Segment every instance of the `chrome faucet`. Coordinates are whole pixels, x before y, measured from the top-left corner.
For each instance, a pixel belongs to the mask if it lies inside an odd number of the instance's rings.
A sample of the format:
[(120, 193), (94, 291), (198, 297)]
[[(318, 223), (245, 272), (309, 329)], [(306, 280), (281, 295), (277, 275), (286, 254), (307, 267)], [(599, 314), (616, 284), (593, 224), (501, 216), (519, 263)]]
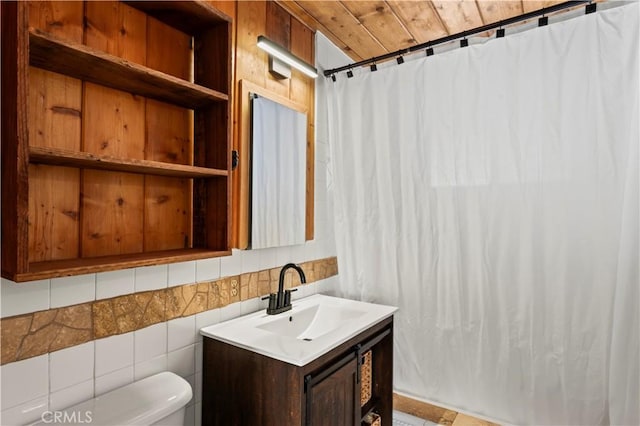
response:
[(298, 290), (296, 289), (284, 290), (284, 280), (286, 271), (291, 268), (295, 269), (298, 273), (302, 284), (306, 283), (306, 277), (301, 267), (293, 263), (289, 263), (284, 265), (280, 272), (279, 278), (278, 293), (273, 293), (263, 299), (269, 299), (269, 304), (267, 310), (267, 314), (272, 315), (278, 314), (287, 311), (291, 309), (291, 293)]

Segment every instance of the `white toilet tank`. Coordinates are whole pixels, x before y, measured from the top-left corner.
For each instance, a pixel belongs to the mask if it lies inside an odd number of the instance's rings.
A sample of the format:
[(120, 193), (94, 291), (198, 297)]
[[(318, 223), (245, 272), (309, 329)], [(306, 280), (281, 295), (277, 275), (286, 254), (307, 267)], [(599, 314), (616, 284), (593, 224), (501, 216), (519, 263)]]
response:
[[(46, 419), (37, 425), (67, 424), (76, 425), (124, 426), (135, 425), (144, 426), (153, 425), (180, 426), (184, 425), (185, 407), (192, 397), (192, 389), (187, 381), (171, 372), (162, 372), (114, 390), (95, 398), (56, 412), (50, 412), (50, 419)], [(52, 417), (58, 415), (58, 421)]]

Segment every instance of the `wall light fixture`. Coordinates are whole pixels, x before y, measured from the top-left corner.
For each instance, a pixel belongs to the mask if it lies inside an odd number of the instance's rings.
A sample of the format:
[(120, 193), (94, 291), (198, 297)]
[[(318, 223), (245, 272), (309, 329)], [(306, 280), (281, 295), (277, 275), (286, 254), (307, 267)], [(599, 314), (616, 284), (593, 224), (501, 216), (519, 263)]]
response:
[(269, 71), (274, 74), (279, 78), (290, 78), (290, 67), (293, 67), (310, 77), (315, 78), (318, 76), (316, 68), (294, 55), (281, 46), (262, 35), (259, 35), (257, 41), (257, 46), (268, 53), (269, 53)]

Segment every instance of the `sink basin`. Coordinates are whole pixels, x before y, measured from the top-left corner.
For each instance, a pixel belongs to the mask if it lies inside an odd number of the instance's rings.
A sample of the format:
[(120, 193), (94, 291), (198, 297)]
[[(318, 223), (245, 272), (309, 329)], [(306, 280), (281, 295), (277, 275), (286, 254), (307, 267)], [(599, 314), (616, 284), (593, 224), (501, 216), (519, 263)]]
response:
[(309, 341), (331, 332), (344, 325), (344, 322), (355, 319), (366, 314), (366, 310), (353, 309), (348, 307), (325, 304), (317, 304), (282, 317), (258, 326), (258, 328), (269, 331), (278, 335), (287, 336)]
[(222, 323), (202, 328), (199, 333), (205, 336), (298, 366), (303, 366), (365, 330), (393, 314), (398, 308), (389, 306), (350, 300), (323, 295), (315, 295), (294, 301), (292, 310), (276, 315), (267, 315), (264, 310)]

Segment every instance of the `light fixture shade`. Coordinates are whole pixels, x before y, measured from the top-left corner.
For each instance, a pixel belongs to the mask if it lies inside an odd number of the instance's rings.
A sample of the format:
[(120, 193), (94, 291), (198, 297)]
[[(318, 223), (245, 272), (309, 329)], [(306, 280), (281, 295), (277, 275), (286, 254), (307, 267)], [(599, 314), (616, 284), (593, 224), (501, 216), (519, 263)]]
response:
[(265, 37), (266, 36), (259, 35), (257, 41), (257, 46), (279, 60), (297, 69), (310, 77), (315, 78), (318, 76), (316, 68), (307, 63), (294, 55), (281, 46)]

